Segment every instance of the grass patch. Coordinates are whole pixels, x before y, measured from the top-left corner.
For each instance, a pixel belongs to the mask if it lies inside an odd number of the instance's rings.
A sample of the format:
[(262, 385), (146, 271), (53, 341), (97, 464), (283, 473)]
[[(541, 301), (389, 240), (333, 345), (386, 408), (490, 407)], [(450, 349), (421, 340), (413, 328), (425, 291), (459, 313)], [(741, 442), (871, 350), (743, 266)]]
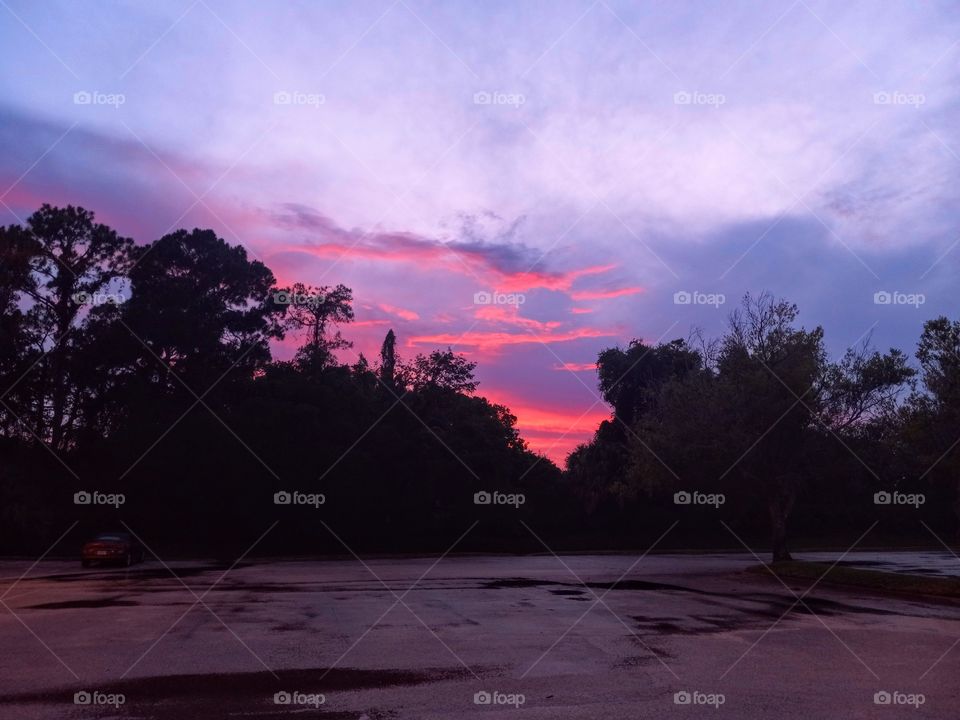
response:
[[(808, 579), (814, 582), (824, 575), (822, 583), (901, 593), (960, 598), (960, 578), (935, 577), (870, 570), (837, 565), (832, 567), (827, 563), (800, 561), (786, 561), (774, 563), (768, 567), (781, 578)], [(762, 565), (749, 568), (748, 572), (769, 574), (767, 567)]]

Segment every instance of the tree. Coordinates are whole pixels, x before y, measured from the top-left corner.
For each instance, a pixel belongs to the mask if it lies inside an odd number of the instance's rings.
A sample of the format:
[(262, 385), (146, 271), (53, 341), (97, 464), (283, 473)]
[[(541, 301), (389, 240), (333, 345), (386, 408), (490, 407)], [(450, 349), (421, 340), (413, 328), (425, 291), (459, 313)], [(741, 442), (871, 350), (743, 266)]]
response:
[[(29, 367), (27, 348), (32, 344), (26, 325), (26, 317), (21, 307), (25, 295), (36, 292), (36, 281), (31, 272), (31, 261), (38, 251), (38, 246), (28, 231), (18, 226), (0, 227), (0, 403), (11, 402), (7, 397), (22, 378), (22, 371)], [(0, 426), (17, 424), (17, 420), (11, 417), (6, 421), (9, 414), (4, 405), (0, 404), (0, 418), (4, 419)]]
[(597, 365), (599, 388), (604, 400), (613, 407), (615, 424), (621, 426), (614, 431), (622, 433), (624, 428), (632, 426), (636, 420), (645, 410), (651, 392), (670, 378), (679, 377), (703, 364), (700, 354), (689, 346), (684, 340), (679, 339), (652, 347), (638, 340), (632, 340), (627, 349), (613, 348), (605, 349), (599, 353)]
[(296, 282), (292, 287), (283, 289), (274, 293), (274, 301), (286, 308), (286, 328), (297, 330), (307, 330), (309, 339), (298, 351), (296, 362), (304, 370), (320, 371), (333, 362), (334, 351), (353, 346), (350, 342), (343, 339), (339, 330), (331, 337), (327, 333), (327, 325), (353, 322), (354, 316), (352, 305), (352, 290), (341, 284), (333, 288), (326, 286), (317, 287)]
[(35, 355), (45, 355), (32, 374), (29, 397), (22, 400), (33, 423), (33, 434), (49, 442), (54, 448), (63, 449), (69, 445), (79, 421), (80, 401), (84, 394), (71, 370), (82, 362), (78, 356), (88, 322), (90, 308), (119, 300), (123, 290), (121, 279), (131, 266), (133, 243), (105, 225), (96, 223), (93, 213), (78, 207), (58, 208), (45, 204), (28, 219), (26, 231), (33, 253), (30, 259), (30, 268), (35, 280), (22, 288), (32, 303), (26, 314), (26, 327)]
[(942, 412), (960, 412), (960, 321), (951, 322), (948, 318), (942, 316), (925, 323), (916, 354), (921, 367), (923, 381), (928, 393), (927, 397), (935, 409)]
[(36, 292), (36, 281), (31, 272), (31, 261), (39, 252), (39, 245), (28, 230), (16, 225), (0, 228), (0, 313), (7, 317), (17, 314), (22, 315), (18, 306), (19, 301), (24, 294)]
[[(350, 543), (373, 549), (441, 550), (476, 519), (472, 496), (483, 487), (524, 493), (547, 521), (537, 531), (558, 527), (558, 468), (529, 451), (509, 410), (476, 395), (475, 364), (449, 349), (421, 354), (405, 365), (398, 356), (394, 332), (388, 332), (376, 370), (362, 355), (352, 367), (331, 362), (331, 350), (348, 345), (333, 326), (352, 320), (352, 292), (344, 286), (323, 287), (295, 284), (281, 292), (268, 268), (208, 230), (178, 230), (144, 246), (133, 246), (80, 210), (43, 208), (32, 218), (33, 226), (0, 228), (0, 398), (12, 408), (0, 417), (0, 504), (6, 524), (0, 534), (9, 547), (31, 553), (49, 546), (77, 512), (70, 500), (77, 487), (71, 469), (122, 491), (135, 486), (138, 501), (129, 507), (129, 522), (174, 551), (217, 551), (261, 531), (264, 519), (276, 520), (270, 494), (289, 487), (328, 494)], [(311, 547), (321, 552), (334, 550), (332, 536), (308, 513), (294, 513), (267, 540), (279, 551)], [(309, 336), (293, 362), (273, 361), (269, 342), (302, 328)], [(491, 513), (486, 542), (497, 542), (515, 529), (515, 515)], [(48, 442), (62, 412), (60, 446), (54, 455), (31, 439), (34, 430)], [(383, 412), (395, 400), (382, 389), (406, 393), (404, 408)], [(311, 299), (277, 303), (280, 292)], [(30, 427), (15, 428), (22, 407)], [(59, 372), (66, 383), (62, 397), (54, 380)], [(6, 386), (20, 377), (13, 399)]]
[(826, 440), (860, 432), (867, 424), (888, 421), (896, 411), (896, 400), (912, 374), (902, 353), (892, 349), (886, 356), (869, 350), (868, 344), (847, 353), (839, 363), (829, 364), (823, 345), (823, 330), (818, 327), (810, 331), (796, 327), (797, 306), (766, 294), (755, 297), (748, 295), (730, 317), (728, 333), (720, 339), (715, 366), (701, 367), (663, 383), (657, 392), (647, 395), (645, 408), (637, 423), (631, 449), (631, 475), (649, 491), (691, 482), (702, 490), (721, 490), (738, 495), (744, 502), (753, 496), (763, 503), (769, 520), (773, 560), (788, 560), (787, 523), (801, 492), (822, 468)]
[(638, 485), (626, 477), (629, 458), (628, 448), (635, 440), (633, 436), (637, 422), (650, 408), (650, 403), (662, 386), (670, 380), (682, 377), (701, 368), (703, 363), (700, 354), (681, 339), (652, 346), (637, 340), (631, 341), (626, 349), (618, 347), (604, 349), (599, 353), (597, 362), (598, 386), (604, 400), (613, 407), (612, 420), (602, 422), (590, 443), (581, 445), (568, 457), (568, 475), (576, 492), (590, 513), (607, 500), (611, 500), (621, 509), (637, 495)]
[(817, 399), (811, 393), (822, 375), (825, 362), (821, 328), (811, 331), (795, 328), (797, 306), (765, 294), (753, 299), (748, 293), (730, 317), (728, 333), (721, 339), (715, 368), (702, 367), (663, 383), (655, 393), (648, 394), (646, 410), (638, 420), (631, 448), (631, 475), (650, 492), (663, 488), (706, 491), (725, 490), (743, 498), (758, 497), (766, 507), (770, 525), (774, 560), (788, 560), (787, 521), (805, 477), (810, 435)]
[(628, 501), (635, 498), (637, 485), (627, 482), (624, 471), (628, 461), (627, 446), (624, 441), (622, 428), (614, 428), (614, 423), (610, 421), (603, 421), (591, 441), (577, 446), (567, 457), (567, 475), (587, 513), (592, 513), (607, 500), (615, 501), (622, 510)]
[(822, 327), (810, 331), (793, 327), (799, 311), (795, 305), (765, 294), (753, 299), (749, 294), (744, 297), (741, 307), (731, 315), (729, 332), (722, 341), (718, 367), (720, 387), (721, 423), (731, 447), (745, 453), (732, 469), (747, 487), (764, 499), (770, 519), (774, 561), (791, 559), (787, 544), (787, 522), (807, 473), (811, 432), (820, 406), (816, 390), (826, 366)]
[(378, 390), (379, 382), (377, 373), (371, 368), (370, 364), (363, 352), (358, 355), (357, 361), (350, 367), (350, 371), (353, 381), (368, 403), (372, 404)]
[(477, 364), (468, 360), (462, 355), (455, 354), (449, 346), (446, 351), (434, 350), (428, 355), (418, 354), (413, 362), (403, 367), (401, 373), (403, 384), (416, 392), (431, 390), (442, 390), (459, 393), (473, 393), (478, 385), (473, 374)]
[(270, 339), (283, 337), (283, 306), (273, 303), (274, 275), (261, 262), (249, 260), (243, 247), (229, 245), (211, 230), (178, 230), (140, 249), (130, 274), (131, 298), (121, 305), (102, 307), (94, 316), (89, 340), (97, 363), (87, 371), (104, 383), (96, 395), (101, 398), (98, 409), (106, 414), (98, 424), (105, 428), (125, 422), (118, 414), (143, 414), (148, 425), (160, 420), (161, 409), (170, 405), (168, 412), (177, 416), (183, 403), (191, 404), (215, 387), (218, 394), (225, 395), (231, 384), (248, 381), (271, 361)]
[(382, 344), (380, 352), (379, 378), (383, 387), (388, 390), (391, 394), (395, 394), (397, 386), (397, 382), (398, 360), (396, 352), (396, 336), (391, 328), (386, 335)]
[(881, 421), (887, 424), (893, 424), (899, 407), (898, 402), (904, 386), (916, 375), (916, 371), (907, 365), (907, 357), (902, 351), (892, 348), (885, 354), (870, 350), (869, 341), (865, 341), (860, 347), (849, 349), (841, 360), (828, 366), (821, 388), (821, 422), (835, 432), (844, 432), (861, 426), (865, 423)]
[(960, 518), (960, 321), (952, 321), (943, 316), (925, 323), (916, 354), (923, 383), (923, 392), (915, 393), (910, 399), (905, 420), (905, 432), (916, 461), (915, 471), (919, 478), (931, 477), (943, 484), (952, 483), (954, 487), (954, 509), (956, 516)]

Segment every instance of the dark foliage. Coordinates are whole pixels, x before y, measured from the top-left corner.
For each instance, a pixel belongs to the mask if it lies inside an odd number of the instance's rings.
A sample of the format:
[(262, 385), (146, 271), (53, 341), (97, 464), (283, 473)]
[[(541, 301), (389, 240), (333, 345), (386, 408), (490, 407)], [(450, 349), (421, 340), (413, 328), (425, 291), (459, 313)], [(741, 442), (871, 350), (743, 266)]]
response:
[[(525, 448), (509, 410), (476, 395), (475, 364), (449, 350), (437, 350), (404, 363), (396, 352), (397, 338), (390, 330), (377, 368), (361, 357), (351, 366), (340, 363), (336, 352), (351, 347), (338, 328), (353, 321), (352, 292), (347, 287), (277, 286), (271, 270), (207, 230), (177, 231), (142, 247), (119, 237), (83, 209), (42, 207), (25, 226), (0, 229), (1, 380), (0, 495), (3, 551), (38, 551), (79, 517), (81, 533), (126, 523), (149, 544), (173, 553), (234, 552), (279, 521), (257, 551), (311, 554), (356, 550), (444, 551), (477, 520), (476, 492), (524, 493), (530, 506), (481, 508), (486, 520), (460, 547), (511, 547), (532, 504), (550, 510), (542, 529), (548, 531), (564, 518), (555, 494), (561, 476), (555, 465)], [(302, 336), (303, 343), (291, 362), (272, 360), (270, 342), (289, 332)], [(74, 505), (74, 492), (123, 493), (123, 507)], [(285, 494), (313, 499), (313, 504), (274, 502)]]
[[(826, 355), (822, 328), (800, 328), (796, 306), (768, 295), (744, 298), (725, 335), (711, 342), (675, 340), (653, 346), (637, 341), (599, 353), (597, 383), (613, 412), (589, 442), (570, 454), (566, 473), (526, 448), (510, 411), (479, 396), (474, 363), (446, 348), (402, 359), (396, 334), (389, 330), (374, 366), (361, 354), (349, 365), (340, 360), (353, 345), (340, 333), (353, 319), (353, 292), (343, 285), (278, 287), (270, 269), (207, 230), (177, 231), (140, 247), (101, 224), (86, 209), (43, 206), (24, 226), (0, 227), (0, 552), (40, 552), (78, 518), (78, 535), (125, 523), (155, 549), (171, 554), (234, 553), (271, 529), (256, 551), (300, 554), (447, 550), (466, 533), (457, 550), (542, 551), (541, 537), (556, 549), (645, 547), (678, 520), (667, 546), (738, 548), (768, 543), (776, 559), (786, 559), (791, 535), (808, 545), (848, 543), (873, 526), (873, 542), (935, 542), (956, 532), (960, 467), (960, 324), (941, 317), (926, 323), (916, 354), (919, 372), (898, 349), (877, 353), (864, 342), (833, 363)], [(123, 507), (74, 504), (74, 492), (123, 493)], [(302, 342), (291, 362), (274, 360), (270, 344), (291, 332)], [(924, 494), (920, 507), (875, 504), (877, 493)], [(688, 491), (726, 499), (722, 505), (677, 504), (675, 494)], [(523, 504), (474, 504), (476, 492), (526, 498)]]

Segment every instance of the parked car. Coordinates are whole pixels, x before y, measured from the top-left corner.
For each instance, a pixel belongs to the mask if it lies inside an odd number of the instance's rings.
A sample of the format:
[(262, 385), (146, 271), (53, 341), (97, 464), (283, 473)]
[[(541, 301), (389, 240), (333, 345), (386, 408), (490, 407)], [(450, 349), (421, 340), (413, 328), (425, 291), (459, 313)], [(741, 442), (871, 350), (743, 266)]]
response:
[(81, 563), (83, 567), (89, 567), (95, 563), (102, 564), (117, 563), (127, 566), (144, 561), (144, 548), (129, 533), (121, 532), (107, 532), (99, 534), (83, 545)]

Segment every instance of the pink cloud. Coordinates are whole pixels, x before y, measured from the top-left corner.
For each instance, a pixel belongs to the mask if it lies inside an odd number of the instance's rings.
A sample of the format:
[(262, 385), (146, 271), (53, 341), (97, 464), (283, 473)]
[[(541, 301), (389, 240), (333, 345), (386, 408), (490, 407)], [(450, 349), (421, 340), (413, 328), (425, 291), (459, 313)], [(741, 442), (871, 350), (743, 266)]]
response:
[(552, 369), (556, 370), (577, 372), (582, 371), (595, 371), (597, 366), (595, 362), (584, 363), (564, 362), (552, 366)]
[(478, 306), (475, 312), (475, 317), (482, 320), (501, 323), (543, 332), (550, 332), (561, 326), (561, 321), (550, 321), (544, 322), (521, 316), (517, 305), (489, 305), (487, 306)]
[(515, 243), (443, 241), (407, 232), (349, 230), (341, 227), (325, 216), (309, 208), (287, 204), (284, 212), (269, 217), (273, 223), (305, 233), (309, 239), (298, 243), (284, 243), (273, 246), (275, 252), (303, 253), (339, 261), (347, 260), (392, 262), (418, 265), (420, 269), (445, 271), (473, 277), (479, 285), (503, 292), (520, 292), (538, 289), (569, 292), (578, 278), (606, 273), (616, 268), (615, 264), (599, 264), (562, 271), (548, 271), (537, 268), (542, 258), (534, 249)]
[(420, 318), (419, 314), (411, 310), (398, 307), (385, 303), (379, 303), (378, 306), (383, 311), (407, 321), (419, 320)]
[(361, 320), (350, 323), (349, 327), (355, 328), (378, 327), (389, 325), (391, 321), (384, 319), (371, 319), (369, 320)]
[(553, 273), (528, 271), (512, 273), (501, 273), (495, 289), (506, 292), (516, 292), (534, 289), (543, 289), (559, 291), (569, 291), (574, 281), (579, 278), (585, 276), (605, 273), (615, 268), (615, 265), (597, 265), (565, 272), (559, 272)]
[(445, 244), (424, 240), (412, 235), (394, 233), (378, 235), (365, 239), (361, 236), (355, 243), (327, 242), (320, 244), (288, 244), (277, 247), (278, 251), (306, 253), (318, 257), (339, 260), (368, 260), (411, 263), (430, 270), (442, 270), (472, 277), (481, 285), (490, 285), (495, 290), (505, 292), (520, 292), (538, 289), (569, 291), (574, 281), (581, 277), (607, 272), (616, 266), (610, 265), (591, 266), (570, 271), (554, 272), (531, 270), (513, 271), (496, 267), (483, 252), (455, 249)]
[(571, 294), (571, 298), (575, 300), (588, 300), (609, 299), (643, 293), (646, 291), (644, 287), (637, 286), (627, 287), (610, 290), (584, 291), (576, 291)]
[(616, 336), (617, 332), (590, 328), (578, 328), (566, 331), (542, 333), (538, 334), (533, 332), (519, 333), (478, 331), (469, 331), (463, 334), (447, 333), (414, 336), (409, 339), (407, 345), (461, 346), (472, 347), (482, 352), (495, 351), (508, 346), (531, 344), (551, 344), (587, 338), (607, 337)]

